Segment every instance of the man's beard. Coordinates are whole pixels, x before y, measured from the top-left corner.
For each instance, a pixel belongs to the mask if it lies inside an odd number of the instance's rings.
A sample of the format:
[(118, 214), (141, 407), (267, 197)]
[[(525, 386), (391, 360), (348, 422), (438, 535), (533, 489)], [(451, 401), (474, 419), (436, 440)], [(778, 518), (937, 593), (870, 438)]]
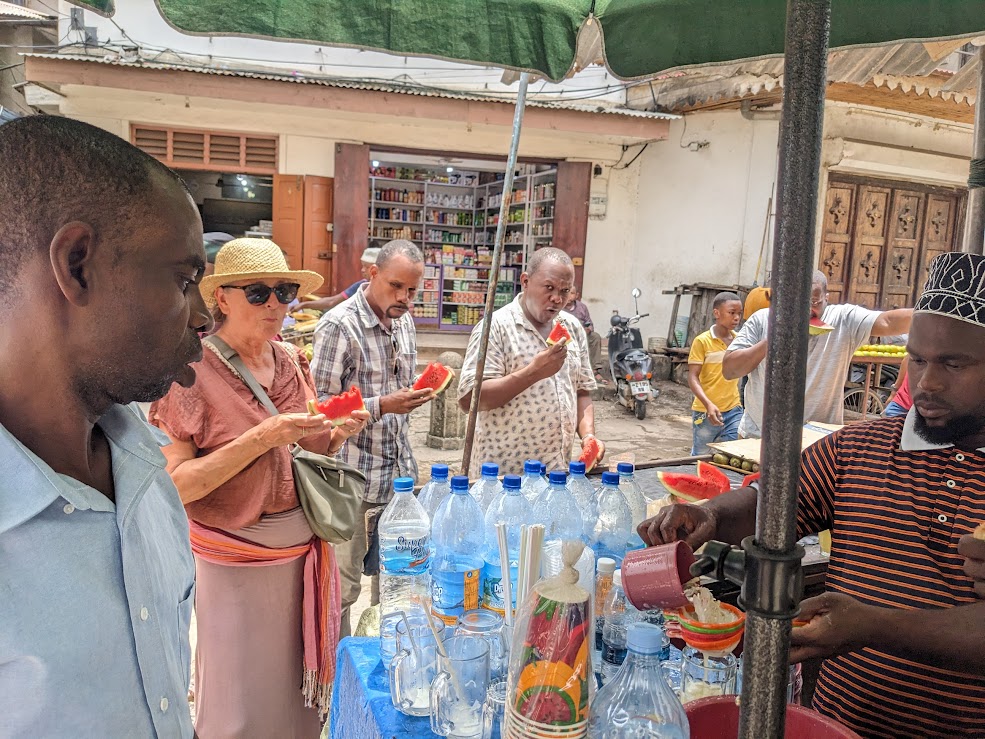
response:
[(955, 417), (942, 427), (929, 427), (924, 417), (916, 410), (914, 429), (919, 436), (928, 443), (940, 445), (947, 444), (955, 444), (962, 439), (976, 435), (985, 429), (985, 418), (973, 415), (963, 415)]

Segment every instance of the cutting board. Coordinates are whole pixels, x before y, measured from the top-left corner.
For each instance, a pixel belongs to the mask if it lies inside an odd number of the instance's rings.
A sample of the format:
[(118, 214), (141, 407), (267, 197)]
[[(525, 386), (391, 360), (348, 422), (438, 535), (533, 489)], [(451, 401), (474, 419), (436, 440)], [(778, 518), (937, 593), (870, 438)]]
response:
[[(737, 457), (757, 464), (761, 463), (761, 439), (740, 439), (733, 441), (709, 443), (710, 447), (731, 457)], [(809, 422), (803, 427), (802, 444), (802, 450), (812, 445), (829, 434), (843, 427), (839, 425), (827, 424), (816, 422)], [(736, 469), (726, 465), (718, 465), (731, 469)], [(737, 472), (743, 472), (739, 468)]]

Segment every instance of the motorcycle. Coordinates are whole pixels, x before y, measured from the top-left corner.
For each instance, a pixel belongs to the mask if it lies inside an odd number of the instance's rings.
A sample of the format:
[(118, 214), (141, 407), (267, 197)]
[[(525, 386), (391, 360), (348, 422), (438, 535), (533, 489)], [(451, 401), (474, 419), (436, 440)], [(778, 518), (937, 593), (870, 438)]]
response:
[(610, 330), (607, 336), (610, 371), (616, 386), (616, 400), (634, 413), (637, 419), (642, 420), (646, 417), (647, 402), (655, 400), (659, 393), (651, 384), (652, 374), (652, 359), (644, 348), (641, 332), (633, 325), (650, 314), (639, 314), (638, 302), (641, 292), (637, 287), (632, 290), (636, 315), (632, 317), (622, 317), (616, 311), (610, 319)]

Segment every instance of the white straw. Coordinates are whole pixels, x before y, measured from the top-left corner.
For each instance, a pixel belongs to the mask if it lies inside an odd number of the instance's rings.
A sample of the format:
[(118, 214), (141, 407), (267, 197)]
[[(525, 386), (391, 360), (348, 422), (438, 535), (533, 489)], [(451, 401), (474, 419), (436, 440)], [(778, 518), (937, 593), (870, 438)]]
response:
[(541, 562), (544, 542), (545, 528), (542, 524), (536, 524), (531, 527), (529, 545), (530, 555), (529, 553), (530, 564), (528, 568), (528, 580), (526, 589), (529, 594), (533, 587), (540, 578)]
[(445, 659), (451, 679), (459, 696), (465, 696), (457, 675), (451, 666), (451, 661), (447, 652), (444, 647), (442, 640), (434, 624), (430, 609), (426, 613), (426, 620), (431, 630), (435, 640), (438, 653)]
[(529, 525), (521, 525), (520, 551), (519, 554), (518, 571), (517, 604), (520, 605), (526, 600), (526, 572), (528, 567), (529, 547)]
[(504, 607), (505, 609), (504, 618), (506, 625), (512, 627), (513, 623), (512, 592), (507, 530), (505, 522), (496, 523), (497, 537), (500, 557), (504, 598)]
[[(416, 660), (419, 667), (423, 665), (423, 656), (417, 644), (412, 632), (411, 625), (404, 611), (398, 611), (399, 615), (403, 621), (404, 624), (407, 631), (407, 635), (415, 654)], [(429, 621), (431, 616), (425, 612), (425, 616)]]

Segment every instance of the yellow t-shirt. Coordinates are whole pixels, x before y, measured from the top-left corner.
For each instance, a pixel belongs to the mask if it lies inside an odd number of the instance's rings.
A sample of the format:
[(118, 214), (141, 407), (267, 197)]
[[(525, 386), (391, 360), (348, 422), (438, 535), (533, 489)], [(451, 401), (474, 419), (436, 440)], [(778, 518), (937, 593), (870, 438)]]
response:
[[(697, 336), (692, 343), (687, 364), (702, 364), (699, 376), (699, 383), (707, 396), (723, 412), (730, 411), (741, 404), (737, 380), (727, 380), (722, 374), (722, 364), (727, 348), (726, 343), (712, 334), (711, 329)], [(703, 404), (695, 397), (691, 409), (702, 413), (706, 410)]]

